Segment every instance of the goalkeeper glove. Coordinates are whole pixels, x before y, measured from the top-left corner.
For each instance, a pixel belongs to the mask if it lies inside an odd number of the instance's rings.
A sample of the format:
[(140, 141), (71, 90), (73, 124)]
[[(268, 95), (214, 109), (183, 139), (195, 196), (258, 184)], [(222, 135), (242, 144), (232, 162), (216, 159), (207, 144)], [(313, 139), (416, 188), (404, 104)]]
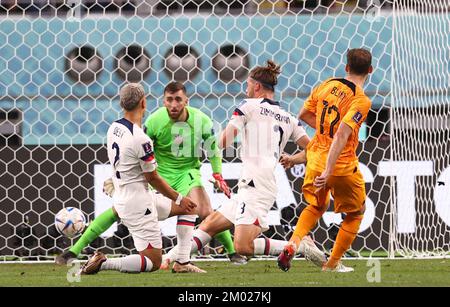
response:
[(103, 184), (103, 192), (110, 197), (113, 197), (114, 191), (115, 191), (113, 182), (112, 178), (108, 178), (110, 179), (105, 180)]
[(220, 173), (214, 173), (213, 175), (214, 181), (212, 180), (209, 181), (212, 183), (220, 190), (229, 198), (231, 198), (231, 191), (228, 185)]

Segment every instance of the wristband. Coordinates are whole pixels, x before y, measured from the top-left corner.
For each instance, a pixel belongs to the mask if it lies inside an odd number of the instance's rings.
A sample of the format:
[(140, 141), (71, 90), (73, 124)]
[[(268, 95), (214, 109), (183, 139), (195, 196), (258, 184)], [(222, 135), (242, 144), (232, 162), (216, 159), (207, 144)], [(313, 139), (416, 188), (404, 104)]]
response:
[(175, 200), (175, 204), (178, 205), (180, 205), (183, 198), (182, 194), (179, 193), (177, 199)]

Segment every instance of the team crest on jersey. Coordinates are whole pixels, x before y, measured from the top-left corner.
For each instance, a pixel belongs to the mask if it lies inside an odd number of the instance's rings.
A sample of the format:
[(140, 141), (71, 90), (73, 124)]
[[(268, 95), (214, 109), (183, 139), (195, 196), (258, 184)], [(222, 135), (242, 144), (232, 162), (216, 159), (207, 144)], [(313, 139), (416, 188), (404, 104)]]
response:
[(362, 114), (358, 111), (359, 112), (356, 112), (352, 119), (357, 123), (359, 123), (362, 118)]
[(179, 145), (183, 143), (183, 139), (182, 135), (179, 135), (175, 136), (173, 143), (174, 141), (174, 144)]
[(152, 147), (150, 142), (148, 142), (143, 144), (142, 145), (142, 146), (144, 150), (145, 154), (151, 154), (152, 152)]

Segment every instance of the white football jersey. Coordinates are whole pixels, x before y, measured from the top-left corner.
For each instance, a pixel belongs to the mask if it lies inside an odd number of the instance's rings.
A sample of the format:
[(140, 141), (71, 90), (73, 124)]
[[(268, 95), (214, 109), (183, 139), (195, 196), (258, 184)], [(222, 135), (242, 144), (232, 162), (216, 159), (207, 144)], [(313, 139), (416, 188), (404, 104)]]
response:
[(278, 102), (268, 99), (246, 99), (235, 109), (230, 123), (241, 131), (241, 145), (240, 156), (243, 163), (243, 167), (240, 180), (247, 184), (250, 179), (255, 181), (249, 184), (254, 186), (262, 191), (266, 191), (271, 194), (276, 194), (276, 190), (275, 169), (284, 148), (289, 140), (296, 142), (301, 138), (306, 135), (306, 132), (297, 119), (289, 113), (281, 108)]
[(143, 174), (145, 172), (151, 172), (155, 170), (157, 166), (153, 151), (153, 144), (151, 140), (140, 127), (124, 118), (113, 122), (107, 133), (107, 148), (109, 161), (113, 170), (113, 179), (116, 189), (131, 183), (137, 183), (141, 182), (147, 185), (147, 182)]

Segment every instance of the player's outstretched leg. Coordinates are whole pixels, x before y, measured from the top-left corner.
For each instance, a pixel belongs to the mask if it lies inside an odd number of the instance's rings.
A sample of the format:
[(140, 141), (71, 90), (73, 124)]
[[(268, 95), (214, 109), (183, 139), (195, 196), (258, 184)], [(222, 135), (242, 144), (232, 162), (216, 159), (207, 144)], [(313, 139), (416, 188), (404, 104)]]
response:
[(341, 226), (339, 231), (330, 257), (326, 264), (323, 267), (323, 271), (327, 271), (338, 272), (342, 273), (354, 271), (354, 268), (346, 267), (341, 263), (341, 259), (344, 254), (350, 247), (357, 235), (363, 216), (361, 213), (350, 213), (346, 215), (346, 216)]
[(278, 240), (266, 238), (258, 238), (253, 241), (254, 243), (254, 255), (272, 255), (274, 256), (280, 254), (287, 242), (287, 241)]
[(153, 272), (159, 269), (161, 262), (161, 249), (154, 249), (150, 248), (141, 252), (137, 255), (131, 255), (119, 258), (107, 258), (102, 252), (96, 252), (81, 269), (81, 274), (88, 275), (92, 275), (104, 270), (113, 270), (125, 273)]
[(99, 272), (103, 263), (107, 260), (107, 257), (101, 252), (95, 252), (89, 259), (82, 267), (81, 270), (81, 274), (90, 275), (91, 275), (95, 274)]
[(179, 263), (176, 261), (173, 266), (172, 269), (172, 273), (206, 273), (206, 271), (202, 269), (199, 268), (193, 264), (189, 262), (190, 263), (185, 263), (183, 264)]
[[(303, 255), (306, 260), (310, 261), (317, 266), (321, 268), (326, 263), (327, 259), (325, 253), (318, 249), (314, 242), (309, 236), (305, 236), (300, 243), (298, 249), (289, 250), (289, 252), (295, 254), (299, 253)], [(254, 255), (268, 255), (277, 256), (284, 251), (284, 249), (288, 242), (287, 241), (270, 239), (266, 238), (258, 238), (254, 240)], [(291, 264), (287, 264), (288, 267)]]
[[(211, 214), (204, 220), (203, 220), (198, 229), (195, 230), (193, 234), (193, 238), (191, 242), (191, 255), (202, 249), (205, 245), (209, 243), (214, 235), (219, 232), (221, 232), (226, 229), (229, 229), (234, 225), (220, 213), (216, 211)], [(162, 267), (161, 269), (165, 269), (169, 267), (171, 263), (175, 261), (177, 256), (179, 246), (177, 245), (168, 252), (168, 253), (163, 256)]]
[(82, 250), (109, 228), (112, 224), (118, 220), (118, 218), (113, 209), (114, 208), (109, 208), (92, 221), (89, 226), (78, 240), (75, 245), (68, 250), (64, 252), (60, 255), (55, 258), (55, 263), (59, 265), (64, 265), (78, 257)]
[(195, 225), (196, 215), (185, 215), (178, 217), (177, 230), (177, 250), (175, 263), (172, 268), (172, 273), (206, 273), (206, 271), (199, 268), (191, 263), (190, 264), (191, 246), (193, 230)]
[[(211, 241), (212, 237), (206, 232), (199, 228), (194, 231), (193, 235), (193, 239), (191, 241), (190, 253), (191, 255), (196, 253), (200, 250), (207, 244)], [(179, 253), (178, 250), (179, 247), (178, 244), (172, 248), (167, 254), (163, 255), (163, 258), (161, 268), (165, 270), (169, 268), (171, 263), (175, 261), (174, 268), (178, 269), (179, 265), (175, 262), (177, 258)]]
[(199, 273), (204, 273), (205, 271), (198, 268), (190, 263), (190, 259), (192, 239), (192, 235), (197, 215), (188, 214), (189, 212), (165, 198), (165, 197), (157, 193), (155, 202), (158, 214), (158, 220), (161, 221), (173, 216), (177, 216), (178, 219), (177, 224), (177, 245), (165, 255), (160, 265), (160, 269), (165, 270), (169, 269), (172, 261), (177, 261), (177, 263), (174, 267), (173, 272), (178, 273), (192, 272)]
[(298, 220), (295, 230), (288, 243), (280, 254), (278, 258), (278, 265), (280, 269), (284, 271), (288, 271), (291, 266), (291, 262), (296, 253), (299, 249), (301, 241), (310, 231), (317, 223), (319, 219), (322, 215), (322, 211), (319, 210), (315, 207), (309, 204), (302, 212)]
[(277, 259), (277, 263), (279, 268), (283, 271), (287, 272), (290, 268), (291, 266), (291, 262), (294, 257), (296, 253), (296, 249), (295, 244), (289, 243), (283, 248), (282, 252), (279, 255)]
[[(200, 269), (194, 265), (190, 263), (184, 264), (179, 263), (177, 259), (179, 254), (179, 246), (178, 243), (175, 247), (170, 250), (167, 254), (163, 255), (163, 261), (162, 259), (161, 269), (168, 269), (171, 263), (175, 262), (172, 269), (172, 273), (206, 273), (206, 271)], [(211, 238), (208, 234), (200, 229), (194, 230), (193, 239), (194, 240), (190, 240), (190, 254), (194, 254), (199, 250), (199, 246), (205, 245), (210, 242)]]
[(62, 253), (55, 258), (55, 263), (58, 265), (64, 265), (76, 259), (78, 255), (75, 254), (69, 250), (67, 250)]
[[(176, 259), (178, 251), (178, 247), (176, 244), (172, 249), (168, 250), (170, 251), (168, 252), (162, 256), (162, 263), (160, 267), (161, 270), (168, 270), (170, 267), (171, 263), (173, 263)], [(193, 243), (191, 240), (191, 247)], [(191, 250), (191, 254), (193, 253)], [(192, 251), (192, 246), (191, 249)]]
[(324, 266), (327, 261), (327, 257), (324, 252), (319, 249), (314, 242), (311, 237), (307, 235), (301, 241), (298, 249), (298, 253), (302, 254), (305, 258), (307, 260), (311, 262), (315, 265), (321, 268)]
[(195, 222), (197, 215), (181, 215), (177, 217), (177, 224), (176, 228), (177, 238), (177, 243), (178, 247), (176, 261), (182, 264), (189, 263), (190, 259), (190, 254), (192, 234), (194, 230)]
[[(219, 232), (215, 233), (214, 238), (216, 239), (223, 245), (228, 257), (232, 263), (241, 265), (247, 263), (247, 258), (237, 254), (234, 248), (234, 244), (229, 229)], [(214, 213), (211, 206), (209, 197), (205, 190), (202, 186), (197, 186), (190, 189), (188, 196), (190, 197), (200, 205), (199, 212), (199, 217), (203, 220), (207, 219), (210, 215)], [(199, 183), (201, 180), (199, 177)], [(195, 178), (196, 173), (194, 173)]]
[(226, 230), (222, 232), (217, 234), (214, 238), (218, 240), (224, 247), (227, 253), (228, 257), (233, 264), (239, 265), (243, 265), (247, 263), (247, 258), (238, 254), (235, 250), (234, 248), (234, 244), (232, 238), (230, 230)]

